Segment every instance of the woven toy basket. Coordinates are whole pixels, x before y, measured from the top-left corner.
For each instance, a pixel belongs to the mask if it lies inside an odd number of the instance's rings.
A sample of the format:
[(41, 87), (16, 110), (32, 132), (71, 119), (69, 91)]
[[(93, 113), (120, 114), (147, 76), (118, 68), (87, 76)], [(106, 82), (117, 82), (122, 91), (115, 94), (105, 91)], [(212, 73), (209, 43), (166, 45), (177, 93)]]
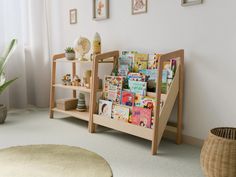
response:
[(201, 152), (201, 165), (204, 173), (206, 177), (236, 177), (236, 128), (215, 128), (209, 132), (209, 136), (208, 137), (205, 141)]

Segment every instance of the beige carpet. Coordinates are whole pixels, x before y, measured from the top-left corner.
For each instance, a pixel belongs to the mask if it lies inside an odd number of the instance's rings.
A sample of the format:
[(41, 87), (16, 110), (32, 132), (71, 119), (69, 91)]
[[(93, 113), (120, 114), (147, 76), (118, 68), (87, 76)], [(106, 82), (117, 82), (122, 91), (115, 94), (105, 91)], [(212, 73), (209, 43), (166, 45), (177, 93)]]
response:
[(5, 149), (0, 150), (0, 177), (111, 177), (112, 173), (111, 169), (108, 163), (101, 157), (94, 153), (80, 148), (61, 145), (34, 145), (30, 146), (23, 146), (13, 147)]

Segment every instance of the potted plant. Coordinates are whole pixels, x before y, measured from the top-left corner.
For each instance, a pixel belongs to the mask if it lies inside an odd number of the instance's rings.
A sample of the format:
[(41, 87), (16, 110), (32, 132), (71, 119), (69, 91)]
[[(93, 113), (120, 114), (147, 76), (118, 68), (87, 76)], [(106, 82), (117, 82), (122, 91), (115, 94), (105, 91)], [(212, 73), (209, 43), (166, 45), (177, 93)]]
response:
[[(6, 80), (6, 76), (4, 72), (4, 69), (8, 60), (10, 56), (13, 52), (16, 47), (17, 43), (17, 40), (15, 39), (14, 38), (5, 50), (2, 56), (0, 56), (0, 96), (4, 90), (13, 82), (17, 79), (17, 78), (7, 81)], [(0, 105), (0, 124), (2, 124), (4, 123), (7, 116), (7, 107), (5, 105), (1, 104)]]
[(70, 60), (74, 60), (75, 58), (75, 52), (73, 48), (71, 47), (67, 47), (65, 50), (65, 55), (66, 59)]

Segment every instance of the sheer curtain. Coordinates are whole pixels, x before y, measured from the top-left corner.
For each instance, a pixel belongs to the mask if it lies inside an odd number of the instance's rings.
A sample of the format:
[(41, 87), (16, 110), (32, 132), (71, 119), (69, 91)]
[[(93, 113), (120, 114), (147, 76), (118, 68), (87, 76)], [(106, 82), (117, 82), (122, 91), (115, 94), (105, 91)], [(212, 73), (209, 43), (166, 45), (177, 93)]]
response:
[(47, 13), (47, 0), (0, 0), (0, 51), (2, 51), (5, 45), (10, 42), (10, 40), (14, 38), (18, 39), (18, 44), (17, 49), (7, 64), (6, 71), (7, 78), (19, 77), (19, 79), (6, 90), (0, 97), (0, 102), (10, 107), (19, 108), (23, 108), (29, 105), (33, 105), (41, 107), (47, 107), (49, 103), (50, 69), (49, 39)]

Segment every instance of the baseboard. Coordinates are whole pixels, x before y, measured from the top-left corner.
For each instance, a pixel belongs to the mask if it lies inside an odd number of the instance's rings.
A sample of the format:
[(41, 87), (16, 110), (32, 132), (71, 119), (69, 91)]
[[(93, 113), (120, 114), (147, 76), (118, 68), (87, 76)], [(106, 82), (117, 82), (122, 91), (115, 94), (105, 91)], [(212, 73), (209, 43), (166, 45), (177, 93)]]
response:
[[(186, 144), (187, 144), (195, 146), (202, 147), (204, 142), (205, 141), (194, 137), (192, 137), (187, 135), (183, 135), (182, 140), (183, 143)], [(176, 139), (176, 134), (173, 132), (167, 130), (167, 131), (164, 132), (164, 138), (165, 138), (175, 141)]]

